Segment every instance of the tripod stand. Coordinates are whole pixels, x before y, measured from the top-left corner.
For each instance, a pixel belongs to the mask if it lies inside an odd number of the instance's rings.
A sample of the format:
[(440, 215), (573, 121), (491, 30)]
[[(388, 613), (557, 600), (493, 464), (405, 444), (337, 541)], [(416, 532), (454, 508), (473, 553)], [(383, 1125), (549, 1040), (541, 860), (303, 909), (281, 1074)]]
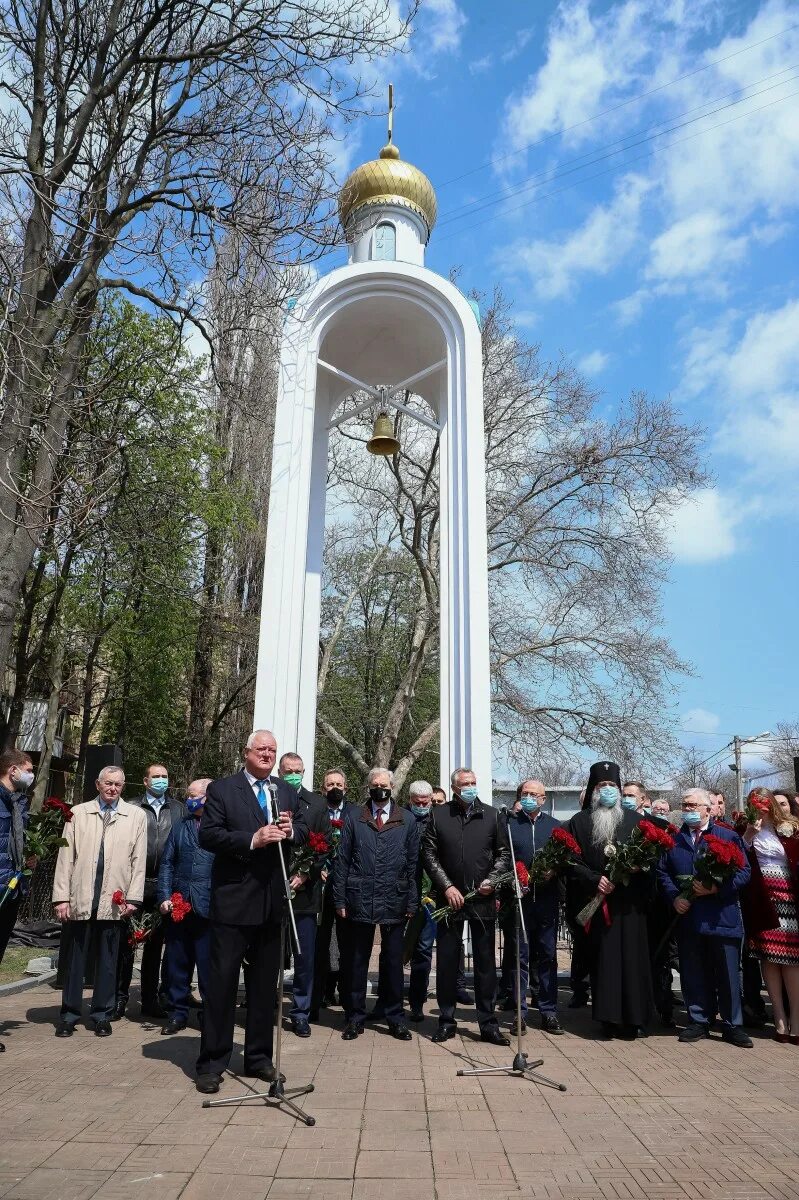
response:
[[(237, 1104), (259, 1100), (271, 1108), (284, 1109), (307, 1126), (315, 1126), (315, 1118), (305, 1113), (295, 1102), (296, 1098), (313, 1092), (315, 1086), (311, 1083), (286, 1089), (280, 1069), (281, 1059), (286, 938), (287, 924), (291, 926), (295, 951), (297, 955), (301, 954), (282, 841), (278, 847), (287, 906), (281, 918), (279, 972), (275, 1018), (274, 1057), (275, 1078), (265, 1093), (253, 1091), (243, 1095), (203, 1101), (202, 1108), (209, 1108)], [(275, 784), (269, 783), (271, 799), (272, 819), (277, 823), (278, 811)]]
[(516, 960), (516, 1053), (510, 1067), (486, 1067), (457, 1071), (457, 1077), (464, 1077), (490, 1075), (506, 1075), (524, 1079), (565, 1092), (566, 1086), (540, 1074), (536, 1069), (544, 1064), (543, 1058), (528, 1063), (527, 1056), (521, 1049), (522, 1026), (521, 1003), (521, 974), (520, 955), (521, 937), (523, 933), (525, 942), (529, 945), (522, 907), (522, 893), (515, 866), (516, 859), (510, 820), (511, 814), (504, 808), (507, 820), (507, 829), (510, 845), (513, 868), (513, 884), (515, 901), (514, 916)]

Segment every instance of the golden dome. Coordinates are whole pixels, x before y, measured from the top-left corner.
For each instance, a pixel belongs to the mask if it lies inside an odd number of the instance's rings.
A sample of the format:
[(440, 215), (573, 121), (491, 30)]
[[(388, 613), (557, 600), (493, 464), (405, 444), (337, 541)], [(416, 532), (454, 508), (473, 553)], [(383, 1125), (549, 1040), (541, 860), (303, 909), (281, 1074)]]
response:
[(384, 204), (393, 204), (408, 208), (417, 213), (426, 222), (428, 236), (436, 221), (437, 207), (435, 192), (428, 178), (415, 166), (401, 160), (397, 147), (390, 141), (380, 152), (379, 158), (365, 163), (355, 169), (347, 179), (339, 195), (339, 214), (342, 226), (346, 228), (347, 221), (352, 213), (361, 208)]

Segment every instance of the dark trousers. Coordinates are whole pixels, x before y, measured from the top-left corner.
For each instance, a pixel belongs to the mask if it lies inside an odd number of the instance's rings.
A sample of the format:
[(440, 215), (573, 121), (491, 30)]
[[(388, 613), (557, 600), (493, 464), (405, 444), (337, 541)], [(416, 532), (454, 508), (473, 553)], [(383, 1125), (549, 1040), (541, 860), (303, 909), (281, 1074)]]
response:
[(253, 926), (226, 925), (210, 922), (210, 955), (208, 989), (204, 1002), (204, 1012), (200, 1051), (197, 1062), (197, 1074), (222, 1074), (228, 1067), (233, 1049), (235, 1019), (240, 971), (245, 954), (249, 963), (247, 1016), (245, 1029), (244, 1072), (263, 1069), (271, 1065), (278, 975), (280, 960), (281, 927), (279, 921)]
[(678, 947), (681, 985), (686, 1011), (691, 1022), (706, 1025), (713, 1021), (716, 1013), (716, 1003), (725, 1028), (740, 1026), (742, 1022), (739, 975), (739, 962), (741, 939), (698, 934), (680, 925), (678, 929)]
[(174, 1021), (185, 1023), (188, 1017), (189, 999), (192, 978), (195, 966), (197, 970), (199, 991), (204, 1004), (208, 988), (210, 953), (210, 921), (192, 911), (179, 923), (167, 918), (165, 922), (165, 946), (163, 964), (169, 1016)]
[(412, 1012), (421, 1011), (428, 997), (429, 980), (431, 971), (433, 950), (436, 939), (436, 925), (433, 921), (426, 918), (420, 933), (410, 961), (410, 975), (408, 993), (409, 1006)]
[[(14, 929), (20, 904), (20, 896), (18, 891), (9, 895), (0, 908), (0, 961), (1, 963), (9, 941)], [(0, 886), (0, 897), (6, 888)]]
[[(380, 924), (381, 937), (378, 992), (383, 1014), (388, 1021), (400, 1023), (403, 1018), (403, 961), (404, 923)], [(376, 926), (363, 922), (351, 921), (349, 933), (351, 949), (350, 972), (350, 992), (348, 1021), (362, 1025), (366, 1018), (366, 999), (369, 963), (374, 940)]]
[[(511, 911), (510, 916), (506, 914), (502, 922), (503, 944), (497, 1002), (504, 1006), (509, 1000), (515, 1003), (516, 981), (516, 949), (514, 917)], [(529, 953), (522, 952), (522, 966), (527, 970), (527, 983), (522, 992), (526, 996), (528, 987), (534, 1005), (538, 1000), (539, 984), (538, 961), (536, 954), (530, 962)]]
[(588, 938), (583, 927), (573, 920), (569, 920), (568, 925), (572, 938), (572, 950), (570, 974), (570, 987), (575, 997), (586, 998), (588, 994), (591, 962), (591, 956)]
[(89, 1017), (95, 1022), (110, 1020), (116, 1001), (117, 968), (119, 953), (119, 941), (122, 930), (121, 921), (91, 919), (85, 921), (70, 921), (69, 957), (65, 975), (60, 1015), (63, 1020), (74, 1026), (81, 1017), (85, 973), (91, 942), (95, 938), (95, 978)]
[(314, 980), (315, 953), (317, 929), (317, 917), (315, 913), (295, 913), (300, 954), (294, 954), (293, 1001), (289, 1016), (293, 1019), (310, 1017)]
[(439, 1022), (442, 1026), (455, 1024), (455, 1009), (457, 1001), (457, 982), (463, 934), (464, 920), (469, 919), (474, 969), (474, 988), (478, 1022), (481, 1030), (496, 1024), (494, 1009), (496, 988), (495, 939), (495, 922), (491, 919), (486, 921), (456, 916), (440, 923), (437, 934), (437, 999), (440, 1011)]
[(765, 1017), (766, 1009), (762, 994), (763, 982), (760, 961), (745, 947), (742, 957), (742, 990), (743, 1002), (749, 1012), (758, 1017)]
[[(158, 1008), (160, 993), (166, 989), (166, 976), (162, 969), (162, 955), (167, 924), (174, 924), (167, 919), (158, 922), (142, 945), (140, 976), (142, 1009), (152, 1009)], [(135, 956), (135, 945), (131, 946), (127, 937), (121, 938), (117, 985), (117, 1003), (128, 1003)], [(144, 911), (154, 911), (153, 907), (145, 905)]]
[(336, 915), (331, 899), (326, 897), (316, 935), (314, 977), (312, 993), (311, 1012), (316, 1015), (328, 991), (328, 987), (332, 989), (330, 952), (333, 930), (335, 929), (339, 955), (338, 979), (339, 993), (344, 1010), (345, 1020), (349, 1018), (348, 1008), (350, 992), (350, 962), (351, 956), (350, 933), (352, 922)]
[[(520, 929), (520, 982), (522, 1015), (526, 1016), (528, 1011), (527, 996), (530, 977), (531, 958), (537, 977), (538, 1011), (543, 1014), (555, 1014), (557, 1009), (558, 989), (557, 964), (557, 940), (558, 914), (536, 909), (533, 904), (524, 904), (524, 918), (528, 941), (524, 937)], [(510, 935), (513, 944), (513, 964), (515, 969), (515, 921)], [(511, 993), (515, 998), (516, 984), (514, 973)]]

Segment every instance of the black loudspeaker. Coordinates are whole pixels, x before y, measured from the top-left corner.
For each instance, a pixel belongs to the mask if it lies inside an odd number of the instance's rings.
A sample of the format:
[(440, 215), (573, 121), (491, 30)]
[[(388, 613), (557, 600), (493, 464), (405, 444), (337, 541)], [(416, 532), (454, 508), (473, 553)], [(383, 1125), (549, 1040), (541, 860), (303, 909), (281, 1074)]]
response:
[(87, 745), (83, 787), (83, 801), (92, 800), (96, 794), (96, 781), (101, 769), (108, 766), (122, 767), (122, 748), (115, 744)]
[(799, 757), (795, 756), (794, 755), (793, 760), (795, 783), (795, 787), (799, 792)]

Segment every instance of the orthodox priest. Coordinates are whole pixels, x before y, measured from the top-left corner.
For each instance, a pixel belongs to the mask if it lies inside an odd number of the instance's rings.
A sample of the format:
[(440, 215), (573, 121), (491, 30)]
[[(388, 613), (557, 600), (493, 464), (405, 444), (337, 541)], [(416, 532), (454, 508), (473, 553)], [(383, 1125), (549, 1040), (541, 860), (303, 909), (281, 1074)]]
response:
[(571, 868), (570, 888), (571, 902), (576, 912), (599, 894), (604, 902), (591, 919), (588, 934), (593, 1018), (601, 1023), (603, 1036), (633, 1039), (646, 1029), (652, 1009), (652, 993), (647, 932), (647, 911), (653, 892), (651, 871), (634, 875), (628, 885), (611, 882), (606, 873), (614, 848), (626, 842), (641, 819), (637, 812), (621, 808), (621, 773), (617, 764), (605, 761), (591, 765), (584, 807), (569, 822), (568, 829), (580, 844), (582, 855)]

